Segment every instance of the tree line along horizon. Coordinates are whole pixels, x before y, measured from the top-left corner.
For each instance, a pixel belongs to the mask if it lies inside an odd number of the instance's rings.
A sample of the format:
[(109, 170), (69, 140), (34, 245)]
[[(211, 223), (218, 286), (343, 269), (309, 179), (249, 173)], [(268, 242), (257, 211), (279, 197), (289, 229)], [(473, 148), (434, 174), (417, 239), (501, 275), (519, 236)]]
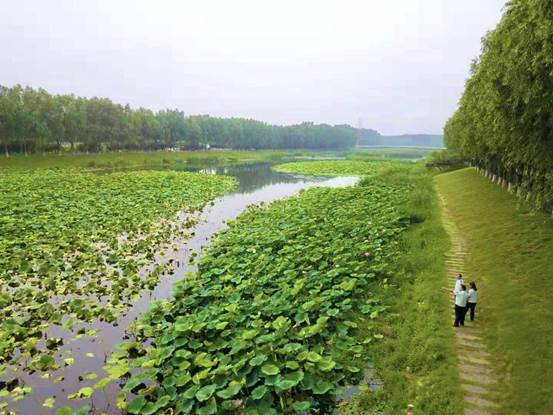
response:
[(374, 129), (356, 128), (346, 124), (334, 125), (305, 122), (288, 126), (273, 125), (257, 120), (237, 117), (223, 118), (206, 115), (187, 115), (177, 109), (166, 109), (155, 112), (141, 107), (136, 109), (116, 103), (106, 98), (86, 98), (73, 95), (53, 95), (41, 88), (23, 87), (19, 85), (8, 87), (0, 85), (0, 150), (5, 154), (65, 151), (76, 152), (92, 152), (126, 150), (161, 150), (171, 148), (190, 150), (211, 147), (239, 149), (283, 149), (348, 150), (356, 145), (383, 146), (418, 146), (443, 147), (443, 136), (428, 134), (407, 134), (396, 136), (384, 136)]
[(495, 179), (520, 195), (532, 201), (535, 206), (549, 211), (553, 210), (553, 2), (549, 0), (511, 0), (507, 4), (499, 24), (483, 38), (481, 56), (472, 63), (471, 72), (457, 110), (445, 125), (444, 138), (447, 147), (459, 152), (459, 156), (485, 171)]
[(133, 109), (128, 105), (117, 104), (106, 98), (85, 98), (72, 95), (53, 95), (41, 88), (37, 89), (17, 85), (10, 87), (0, 86), (0, 143), (4, 154), (67, 150), (92, 152), (120, 150), (157, 150), (170, 148), (193, 149), (203, 148), (208, 144), (215, 147), (241, 149), (268, 149), (291, 148), (326, 149), (349, 149), (356, 145), (360, 132), (348, 125), (315, 124), (310, 122), (287, 126), (278, 126), (251, 119), (241, 118), (221, 118), (204, 115), (185, 116), (183, 112), (176, 109), (168, 109), (155, 112), (144, 108)]

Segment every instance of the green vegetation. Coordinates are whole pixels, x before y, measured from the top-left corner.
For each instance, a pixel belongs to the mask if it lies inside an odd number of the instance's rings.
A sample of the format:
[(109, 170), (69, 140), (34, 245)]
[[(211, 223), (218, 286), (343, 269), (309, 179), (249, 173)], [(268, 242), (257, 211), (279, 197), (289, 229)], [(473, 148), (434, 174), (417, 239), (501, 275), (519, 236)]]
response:
[[(100, 175), (76, 170), (43, 170), (29, 171), (11, 170), (0, 175), (0, 349), (0, 361), (9, 361), (15, 348), (20, 348), (19, 358), (31, 358), (28, 368), (32, 370), (52, 370), (60, 365), (53, 356), (60, 339), (48, 338), (45, 349), (37, 345), (48, 325), (60, 325), (69, 330), (77, 322), (97, 319), (111, 322), (133, 302), (142, 288), (154, 288), (160, 276), (171, 268), (171, 263), (152, 264), (155, 253), (176, 235), (183, 237), (192, 220), (176, 223), (173, 216), (180, 210), (191, 212), (200, 209), (209, 200), (233, 188), (236, 182), (229, 177), (184, 173), (151, 171)], [(149, 264), (148, 272), (140, 274), (139, 269)]]
[(443, 286), (444, 262), (435, 260), (442, 257), (448, 248), (448, 236), (442, 226), (437, 196), (433, 187), (432, 176), (421, 164), (390, 162), (333, 161), (329, 162), (292, 163), (278, 167), (290, 172), (318, 174), (360, 174), (364, 171), (373, 180), (390, 184), (401, 183), (410, 185), (400, 210), (414, 222), (400, 240), (398, 257), (388, 282), (373, 288), (373, 294), (380, 298), (380, 303), (388, 309), (378, 326), (386, 335), (383, 341), (371, 347), (368, 351), (377, 375), (383, 382), (383, 389), (377, 392), (364, 391), (348, 405), (340, 410), (345, 414), (368, 414), (375, 413), (396, 414), (404, 411), (408, 404), (413, 403), (419, 414), (459, 414), (461, 406), (451, 328), (451, 313), (448, 303), (441, 290)]
[(425, 158), (426, 166), (428, 168), (432, 168), (440, 170), (449, 170), (461, 168), (466, 167), (466, 163), (464, 159), (454, 150), (448, 149), (444, 149), (433, 152)]
[[(254, 208), (239, 217), (226, 232), (220, 234), (200, 265), (198, 274), (178, 283), (174, 293), (175, 301), (157, 303), (136, 325), (140, 339), (149, 340), (145, 349), (133, 343), (124, 346), (143, 356), (131, 360), (131, 365), (142, 369), (128, 380), (124, 390), (140, 394), (128, 404), (134, 413), (149, 413), (154, 408), (174, 407), (178, 413), (236, 413), (242, 406), (250, 413), (305, 413), (311, 408), (327, 414), (334, 406), (335, 389), (346, 382), (359, 380), (366, 360), (366, 351), (382, 337), (374, 323), (383, 309), (369, 287), (391, 277), (391, 266), (398, 253), (398, 237), (410, 220), (397, 209), (405, 198), (407, 185), (403, 183), (389, 184), (371, 181), (350, 188), (338, 189), (315, 188), (288, 200), (275, 203), (265, 208)], [(152, 380), (156, 380), (157, 388), (145, 387)]]
[(94, 170), (95, 169), (154, 168), (178, 168), (216, 166), (224, 166), (240, 164), (263, 162), (277, 162), (298, 157), (324, 157), (341, 156), (345, 153), (329, 152), (317, 152), (301, 150), (285, 150), (240, 151), (220, 150), (212, 150), (208, 151), (174, 151), (138, 152), (113, 152), (89, 154), (78, 154), (18, 155), (8, 157), (0, 157), (0, 171), (4, 168), (22, 168), (26, 169), (45, 168), (65, 168), (70, 167)]
[(531, 211), (529, 205), (480, 176), (474, 169), (465, 169), (436, 176), (436, 182), (440, 193), (444, 196), (458, 229), (468, 243), (468, 257), (467, 270), (468, 278), (477, 282), (480, 290), (478, 318), (490, 347), (492, 356), (504, 382), (501, 390), (502, 414), (538, 414), (553, 413), (553, 336), (552, 332), (553, 312), (551, 274), (553, 259), (553, 219), (548, 215)]
[(325, 124), (318, 125), (308, 122), (290, 126), (277, 126), (254, 120), (241, 118), (222, 119), (205, 115), (185, 117), (180, 110), (163, 110), (156, 113), (144, 108), (135, 109), (115, 103), (105, 98), (94, 98), (88, 99), (71, 95), (52, 95), (43, 89), (23, 88), (17, 85), (11, 88), (0, 86), (0, 143), (5, 154), (16, 153), (29, 153), (49, 151), (87, 151), (96, 152), (106, 150), (156, 150), (176, 147), (190, 149), (200, 148), (208, 144), (220, 147), (240, 149), (300, 148), (323, 149), (352, 148), (358, 140), (354, 129), (347, 125), (332, 126)]
[(330, 413), (340, 392), (339, 385), (360, 382), (368, 359), (373, 359), (385, 389), (375, 394), (365, 391), (343, 411), (366, 414), (383, 404), (391, 414), (405, 409), (407, 402), (414, 402), (425, 413), (457, 414), (457, 393), (449, 324), (449, 310), (438, 288), (442, 283), (443, 264), (428, 257), (425, 238), (436, 237), (438, 243), (431, 248), (433, 255), (441, 255), (447, 247), (447, 238), (440, 224), (430, 176), (420, 165), (395, 162), (328, 161), (292, 163), (293, 169), (329, 175), (338, 170), (343, 174), (362, 174), (370, 177), (354, 187), (342, 189), (310, 189), (293, 198), (263, 207), (253, 207), (231, 224), (228, 230), (220, 234), (200, 264), (198, 273), (176, 284), (173, 301), (156, 302), (136, 325), (137, 341), (124, 344), (110, 364), (115, 372), (138, 368), (126, 382), (124, 392), (133, 392), (126, 404), (128, 413), (152, 413), (172, 407), (178, 413), (306, 413), (310, 410)]
[(430, 148), (404, 147), (406, 148), (382, 148), (378, 147), (372, 148), (364, 148), (358, 147), (347, 157), (350, 159), (358, 159), (379, 158), (406, 160), (416, 160), (421, 159), (427, 156), (435, 150)]
[(445, 140), (448, 147), (459, 151), (460, 155), (469, 160), (475, 165), (487, 170), (490, 177), (517, 189), (520, 195), (531, 198), (535, 206), (551, 211), (553, 207), (553, 147), (552, 143), (553, 105), (553, 10), (551, 0), (512, 0), (507, 3), (502, 19), (496, 28), (487, 34), (483, 41), (482, 53), (479, 59), (473, 63), (471, 73), (457, 111), (445, 126)]
[(389, 169), (406, 168), (406, 164), (395, 161), (385, 162), (386, 161), (370, 162), (361, 159), (357, 160), (340, 160), (318, 161), (309, 161), (293, 162), (274, 166), (275, 170), (288, 173), (319, 176), (363, 176), (379, 174), (384, 174), (384, 169)]

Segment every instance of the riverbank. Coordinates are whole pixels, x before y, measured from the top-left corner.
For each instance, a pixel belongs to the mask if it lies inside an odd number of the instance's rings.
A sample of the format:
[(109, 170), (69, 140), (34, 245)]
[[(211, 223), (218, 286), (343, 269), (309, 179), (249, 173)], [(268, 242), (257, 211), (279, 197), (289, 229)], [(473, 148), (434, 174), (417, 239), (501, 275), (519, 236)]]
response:
[(450, 306), (442, 290), (445, 272), (444, 256), (450, 245), (448, 236), (443, 227), (438, 200), (432, 181), (433, 176), (421, 165), (407, 165), (400, 169), (389, 169), (383, 179), (392, 182), (408, 182), (411, 188), (407, 201), (401, 208), (404, 213), (410, 216), (412, 224), (403, 235), (400, 244), (400, 253), (393, 271), (394, 277), (386, 284), (381, 285), (377, 291), (387, 309), (380, 324), (385, 336), (382, 342), (371, 350), (371, 356), (377, 376), (382, 380), (382, 388), (376, 392), (364, 391), (341, 413), (348, 414), (403, 414), (408, 404), (414, 404), (415, 414), (460, 414), (462, 409), (458, 374), (455, 362), (454, 341), (451, 330)]
[(458, 231), (466, 242), (466, 281), (476, 280), (479, 290), (479, 299), (477, 315), (485, 343), (490, 351), (497, 378), (501, 380), (498, 390), (501, 406), (496, 413), (505, 414), (536, 414), (553, 413), (553, 302), (553, 286), (551, 282), (553, 258), (553, 221), (550, 215), (532, 211), (527, 205), (505, 190), (469, 168), (436, 176), (436, 188), (445, 199)]

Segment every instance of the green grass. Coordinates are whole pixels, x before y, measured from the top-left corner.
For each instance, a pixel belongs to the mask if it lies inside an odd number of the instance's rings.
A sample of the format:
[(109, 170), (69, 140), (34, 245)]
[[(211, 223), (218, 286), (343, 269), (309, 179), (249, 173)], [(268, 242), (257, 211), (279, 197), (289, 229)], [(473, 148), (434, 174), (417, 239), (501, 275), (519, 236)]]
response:
[(93, 169), (118, 168), (132, 168), (164, 166), (190, 167), (212, 165), (230, 165), (244, 163), (251, 163), (267, 161), (272, 162), (304, 156), (327, 157), (331, 156), (344, 155), (344, 153), (328, 152), (319, 152), (307, 150), (284, 150), (237, 151), (217, 150), (208, 151), (182, 151), (172, 152), (168, 151), (146, 152), (114, 152), (91, 154), (48, 154), (44, 155), (36, 154), (27, 156), (21, 155), (16, 155), (8, 157), (0, 157), (0, 170), (7, 168), (24, 168), (28, 169), (41, 168), (65, 168), (69, 167)]
[(527, 205), (505, 190), (489, 181), (471, 168), (436, 176), (438, 190), (445, 198), (458, 228), (468, 244), (467, 279), (476, 281), (480, 291), (477, 317), (480, 321), (496, 367), (503, 382), (500, 388), (502, 407), (499, 414), (538, 414), (553, 413), (553, 221), (550, 215), (531, 211)]
[(416, 414), (461, 414), (461, 399), (458, 382), (450, 317), (451, 313), (446, 298), (441, 290), (444, 282), (444, 263), (442, 259), (449, 246), (449, 239), (442, 225), (437, 196), (432, 183), (432, 176), (418, 165), (410, 168), (388, 172), (387, 181), (409, 182), (412, 187), (408, 202), (402, 207), (415, 223), (404, 235), (401, 242), (401, 255), (396, 266), (396, 276), (388, 285), (383, 285), (377, 293), (389, 308), (383, 329), (388, 335), (383, 343), (373, 350), (372, 356), (378, 377), (383, 381), (382, 390), (376, 393), (362, 392), (343, 414), (370, 414), (375, 413), (394, 414), (403, 413), (410, 402), (415, 406)]

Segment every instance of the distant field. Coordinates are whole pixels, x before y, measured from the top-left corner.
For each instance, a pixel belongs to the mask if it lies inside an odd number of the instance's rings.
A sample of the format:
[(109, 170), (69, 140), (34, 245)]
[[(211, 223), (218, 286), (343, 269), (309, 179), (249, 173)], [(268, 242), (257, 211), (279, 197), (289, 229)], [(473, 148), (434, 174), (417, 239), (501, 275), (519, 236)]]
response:
[(358, 146), (348, 157), (354, 159), (360, 157), (366, 157), (387, 158), (409, 160), (416, 160), (421, 159), (429, 155), (440, 148), (434, 147), (397, 147), (375, 146)]
[(325, 157), (345, 156), (344, 152), (337, 152), (302, 150), (267, 150), (249, 151), (227, 150), (211, 150), (209, 151), (182, 151), (134, 152), (114, 152), (87, 154), (64, 154), (60, 155), (52, 154), (42, 155), (36, 154), (27, 156), (21, 155), (6, 157), (0, 157), (0, 171), (4, 168), (64, 168), (71, 167), (93, 169), (116, 168), (153, 167), (175, 165), (184, 167), (205, 166), (210, 164), (218, 166), (267, 161), (278, 161), (308, 156)]

